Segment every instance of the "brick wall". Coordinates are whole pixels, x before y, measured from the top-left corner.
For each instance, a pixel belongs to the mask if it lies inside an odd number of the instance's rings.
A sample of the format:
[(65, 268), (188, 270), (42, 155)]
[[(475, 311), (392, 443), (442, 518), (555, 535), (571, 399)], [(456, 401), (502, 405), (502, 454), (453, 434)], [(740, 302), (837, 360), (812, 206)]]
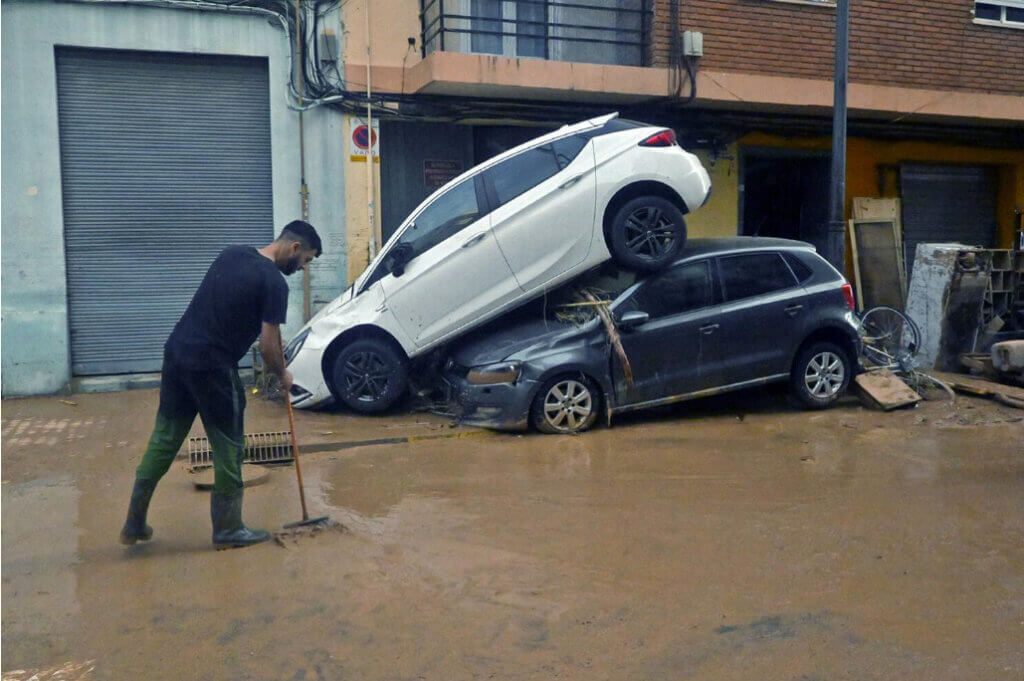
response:
[[(1024, 30), (977, 25), (972, 22), (973, 0), (850, 0), (850, 81), (920, 88), (1024, 95)], [(731, 71), (823, 79), (831, 79), (835, 9), (762, 0), (677, 0), (680, 30), (698, 30), (704, 33), (704, 54), (699, 65), (710, 70)], [(671, 0), (654, 0), (655, 11), (651, 49), (653, 66), (665, 66), (669, 63), (671, 32)]]

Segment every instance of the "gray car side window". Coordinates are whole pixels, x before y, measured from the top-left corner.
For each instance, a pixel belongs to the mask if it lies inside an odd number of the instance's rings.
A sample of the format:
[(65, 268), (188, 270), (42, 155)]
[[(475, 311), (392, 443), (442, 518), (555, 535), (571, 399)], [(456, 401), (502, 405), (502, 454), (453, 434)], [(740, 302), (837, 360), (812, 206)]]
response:
[(798, 257), (792, 253), (784, 253), (783, 256), (797, 278), (801, 285), (813, 276), (813, 270)]
[(648, 313), (651, 320), (704, 308), (712, 303), (712, 291), (709, 267), (707, 260), (677, 266), (651, 277), (634, 292), (627, 304), (619, 312), (637, 310)]
[(733, 301), (765, 294), (793, 287), (798, 283), (792, 272), (779, 253), (756, 253), (723, 257), (719, 259), (720, 272), (726, 301)]

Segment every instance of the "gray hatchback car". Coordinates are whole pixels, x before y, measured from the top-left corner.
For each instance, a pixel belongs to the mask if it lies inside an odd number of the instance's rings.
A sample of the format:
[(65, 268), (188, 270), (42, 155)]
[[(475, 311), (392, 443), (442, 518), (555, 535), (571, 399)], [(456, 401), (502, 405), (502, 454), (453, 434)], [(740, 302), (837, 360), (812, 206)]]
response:
[[(485, 328), (454, 347), (443, 375), (464, 423), (505, 430), (523, 430), (531, 425), (546, 433), (576, 433), (590, 428), (601, 417), (788, 379), (795, 396), (809, 408), (825, 408), (840, 398), (855, 373), (859, 344), (851, 285), (806, 242), (740, 236), (728, 239), (690, 239), (677, 262), (663, 271), (634, 280), (611, 277), (575, 284), (573, 302), (543, 301), (541, 315), (517, 317)], [(597, 314), (595, 300), (609, 311), (604, 320)]]

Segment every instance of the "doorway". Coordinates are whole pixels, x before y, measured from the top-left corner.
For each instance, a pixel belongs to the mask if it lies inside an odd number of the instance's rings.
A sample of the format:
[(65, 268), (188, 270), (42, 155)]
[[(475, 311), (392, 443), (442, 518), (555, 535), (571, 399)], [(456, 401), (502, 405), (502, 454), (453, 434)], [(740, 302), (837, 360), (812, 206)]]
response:
[(747, 148), (742, 151), (741, 165), (743, 169), (740, 199), (740, 235), (774, 237), (801, 240), (813, 244), (820, 254), (825, 250), (827, 241), (830, 158), (828, 152), (808, 151), (768, 148)]

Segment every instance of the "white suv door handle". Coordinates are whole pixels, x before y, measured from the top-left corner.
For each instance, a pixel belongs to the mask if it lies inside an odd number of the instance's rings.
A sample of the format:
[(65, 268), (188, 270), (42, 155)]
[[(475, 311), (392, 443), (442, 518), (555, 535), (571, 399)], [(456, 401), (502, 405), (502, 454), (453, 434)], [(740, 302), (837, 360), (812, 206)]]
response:
[(559, 189), (563, 189), (567, 188), (571, 186), (580, 180), (586, 173), (581, 173), (571, 178), (559, 186)]
[(476, 244), (486, 237), (487, 233), (488, 232), (484, 231), (472, 237), (466, 241), (462, 244), (462, 248), (466, 248)]

